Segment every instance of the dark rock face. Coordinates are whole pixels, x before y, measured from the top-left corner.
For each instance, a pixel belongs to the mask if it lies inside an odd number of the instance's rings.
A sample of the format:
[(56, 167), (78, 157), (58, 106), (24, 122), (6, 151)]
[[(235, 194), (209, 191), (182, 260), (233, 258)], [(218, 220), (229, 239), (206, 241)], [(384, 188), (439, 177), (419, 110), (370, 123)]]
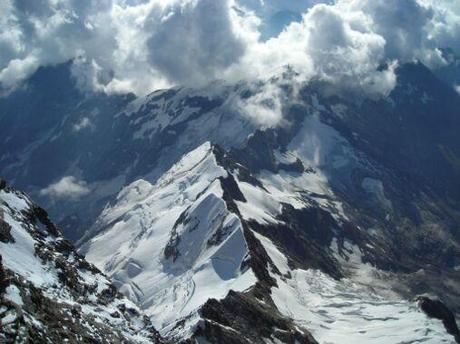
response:
[(290, 172), (302, 173), (306, 170), (301, 160), (297, 158), (296, 161), (290, 164), (282, 163), (278, 164), (278, 168), (285, 171)]
[(237, 344), (262, 344), (266, 342), (266, 339), (277, 339), (283, 343), (292, 344), (296, 343), (305, 344), (318, 344), (307, 330), (297, 327), (289, 320), (281, 315), (272, 304), (258, 299), (256, 294), (252, 292), (246, 293), (239, 293), (230, 291), (226, 298), (220, 301), (209, 299), (199, 312), (204, 319), (194, 334), (194, 338), (202, 338), (212, 343)]
[(439, 300), (434, 300), (427, 297), (422, 296), (417, 298), (418, 303), (420, 308), (430, 317), (442, 320), (444, 326), (449, 334), (453, 335), (457, 343), (460, 343), (460, 331), (457, 325), (454, 314), (450, 311), (448, 307)]
[(47, 212), (42, 208), (38, 206), (34, 206), (31, 211), (30, 214), (31, 220), (34, 222), (38, 221), (45, 226), (47, 230), (50, 234), (54, 236), (58, 236), (61, 234), (60, 232), (54, 223), (50, 220)]
[(233, 199), (235, 201), (247, 202), (242, 192), (240, 191), (238, 186), (235, 180), (232, 175), (230, 175), (225, 178), (221, 177), (219, 179), (221, 183), (222, 187), (222, 188), (229, 194), (225, 197)]
[(177, 234), (174, 228), (173, 231), (169, 240), (164, 250), (164, 255), (166, 259), (172, 258), (173, 262), (179, 257), (180, 253), (177, 248), (180, 242), (180, 238)]
[(284, 204), (282, 213), (279, 217), (280, 223), (269, 225), (262, 225), (256, 222), (250, 222), (249, 227), (265, 236), (269, 237), (283, 249), (287, 257), (289, 257), (292, 268), (312, 268), (319, 269), (327, 273), (336, 278), (343, 277), (337, 262), (328, 251), (331, 242), (334, 235), (332, 230), (339, 227), (338, 225), (328, 212), (317, 208), (306, 208), (298, 210), (287, 204)]
[[(282, 128), (275, 130), (256, 131), (247, 141), (244, 147), (232, 149), (228, 154), (255, 174), (262, 170), (266, 170), (277, 173), (281, 170), (292, 172), (301, 173), (305, 171), (305, 167), (300, 159), (296, 159), (293, 163), (280, 163), (276, 161), (274, 151), (279, 150), (283, 151), (286, 145), (296, 132), (299, 123), (293, 122), (289, 130)], [(295, 117), (293, 121), (299, 121)]]
[(8, 278), (5, 270), (2, 263), (2, 257), (0, 254), (0, 295), (3, 295), (4, 292), (9, 283), (9, 279)]
[(218, 164), (228, 171), (232, 173), (238, 170), (238, 176), (240, 180), (259, 187), (263, 188), (262, 183), (258, 179), (253, 176), (251, 171), (245, 166), (236, 162), (238, 161), (233, 157), (232, 152), (229, 153), (222, 148), (218, 145), (214, 144), (213, 147), (213, 152)]
[(405, 64), (398, 69), (398, 84), (390, 95), (391, 102), (367, 100), (358, 106), (345, 102), (351, 110), (342, 118), (332, 113), (327, 116), (329, 121), (351, 142), (362, 151), (385, 166), (408, 176), (419, 185), (428, 185), (445, 198), (449, 197), (458, 201), (460, 195), (459, 168), (460, 144), (456, 130), (460, 124), (459, 109), (460, 97), (451, 86), (438, 79), (426, 66), (419, 64)]
[(271, 171), (277, 171), (277, 165), (273, 150), (279, 147), (274, 130), (263, 131), (257, 130), (253, 136), (249, 138), (244, 148), (240, 149), (235, 149), (231, 152), (232, 156), (237, 157), (241, 163), (252, 171), (256, 173), (263, 169)]
[(0, 241), (6, 243), (10, 242), (14, 242), (14, 239), (11, 234), (11, 226), (0, 217)]
[[(14, 239), (11, 234), (11, 225), (10, 225), (5, 221), (4, 220), (4, 213), (3, 209), (0, 208), (0, 241), (4, 243), (14, 242)], [(7, 186), (6, 181), (1, 178), (0, 179), (0, 191), (6, 188)]]

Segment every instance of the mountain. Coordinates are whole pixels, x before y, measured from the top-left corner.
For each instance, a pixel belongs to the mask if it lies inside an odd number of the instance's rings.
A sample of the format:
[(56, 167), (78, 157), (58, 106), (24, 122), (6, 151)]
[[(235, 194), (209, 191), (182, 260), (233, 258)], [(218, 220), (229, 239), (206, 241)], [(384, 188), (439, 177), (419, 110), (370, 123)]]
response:
[[(451, 342), (451, 336), (447, 334), (439, 321), (432, 321), (419, 311), (416, 305), (388, 291), (389, 283), (378, 288), (367, 285), (372, 279), (377, 280), (382, 272), (363, 262), (361, 250), (342, 233), (333, 238), (332, 229), (340, 230), (340, 224), (329, 213), (318, 208), (306, 207), (294, 194), (274, 192), (283, 180), (255, 179), (242, 165), (234, 163), (221, 148), (206, 143), (186, 155), (153, 185), (143, 180), (136, 181), (122, 190), (113, 204), (105, 208), (97, 222), (96, 234), (83, 248), (86, 257), (109, 275), (125, 294), (147, 311), (156, 326), (164, 336), (177, 340), (191, 336), (196, 339), (205, 339), (212, 342), (263, 343), (270, 339), (291, 342), (315, 343), (309, 332), (320, 342), (333, 342), (345, 336), (366, 342), (384, 343), (389, 341), (383, 333), (397, 333), (394, 338), (400, 341), (421, 340), (434, 343)], [(319, 184), (315, 172), (309, 171), (299, 180), (305, 182), (303, 191), (308, 190), (308, 183)], [(381, 338), (375, 339), (377, 333), (364, 329), (379, 328)], [(345, 269), (354, 271), (349, 278), (344, 277)], [(231, 341), (236, 330), (240, 339)], [(381, 283), (390, 276), (381, 276)], [(328, 319), (335, 324), (327, 327)], [(250, 319), (262, 319), (254, 324)], [(356, 327), (352, 329), (347, 326), (353, 323)]]
[[(306, 85), (295, 84), (296, 74), (289, 68), (270, 80), (230, 85), (218, 81), (205, 88), (176, 88), (158, 91), (140, 99), (130, 95), (109, 96), (97, 93), (82, 94), (70, 78), (59, 78), (64, 84), (53, 89), (33, 86), (49, 73), (68, 74), (69, 65), (42, 68), (28, 83), (0, 101), (0, 123), (10, 135), (1, 137), (2, 174), (43, 202), (86, 259), (100, 269), (122, 293), (145, 312), (162, 336), (171, 341), (225, 343), (337, 343), (344, 342), (383, 343), (406, 342), (451, 343), (459, 336), (455, 318), (460, 312), (458, 288), (460, 281), (460, 204), (460, 142), (458, 138), (460, 97), (453, 87), (419, 62), (399, 66), (397, 87), (386, 97), (374, 99), (337, 91), (333, 85), (315, 80)], [(276, 111), (268, 89), (278, 89), (282, 121), (273, 127), (260, 126), (240, 105), (258, 100), (265, 111)], [(28, 130), (14, 115), (30, 117)], [(35, 106), (21, 112), (20, 105), (33, 100)], [(34, 116), (36, 109), (43, 109), (43, 116)]]
[(0, 179), (0, 294), (1, 298), (0, 315), (1, 332), (0, 339), (1, 343), (43, 343), (47, 342), (98, 343), (162, 343), (161, 338), (149, 320), (135, 304), (119, 293), (112, 283), (93, 265), (83, 258), (50, 220), (45, 210), (33, 202), (27, 195), (8, 186)]
[[(235, 112), (231, 105), (234, 98), (247, 91), (241, 86), (212, 85), (205, 89), (196, 90), (179, 88), (154, 92), (144, 98), (134, 99), (134, 95), (109, 96), (99, 93), (82, 93), (71, 77), (71, 63), (54, 67), (41, 67), (27, 83), (8, 96), (0, 98), (0, 125), (6, 134), (0, 138), (0, 161), (3, 177), (18, 187), (27, 191), (48, 209), (68, 237), (76, 242), (92, 224), (104, 206), (123, 186), (143, 176), (153, 180), (157, 178), (175, 163), (179, 157), (207, 140), (215, 141), (225, 146), (240, 144), (255, 128), (247, 118)], [(90, 192), (77, 197), (50, 197), (42, 193), (47, 187), (60, 181), (66, 175), (84, 181)], [(48, 85), (48, 80), (59, 80), (54, 84)]]
[(239, 270), (248, 253), (241, 224), (237, 216), (229, 211), (222, 197), (224, 192), (218, 178), (226, 178), (226, 172), (218, 166), (210, 152), (211, 148), (209, 144), (205, 144), (182, 159), (164, 176), (154, 186), (143, 180), (136, 181), (121, 191), (114, 205), (106, 208), (97, 223), (100, 234), (95, 236), (82, 248), (89, 260), (96, 262), (119, 284), (124, 292), (150, 312), (157, 322), (164, 325), (184, 316), (211, 297), (220, 298), (225, 297), (229, 290), (243, 291), (255, 282), (255, 277), (249, 269)]

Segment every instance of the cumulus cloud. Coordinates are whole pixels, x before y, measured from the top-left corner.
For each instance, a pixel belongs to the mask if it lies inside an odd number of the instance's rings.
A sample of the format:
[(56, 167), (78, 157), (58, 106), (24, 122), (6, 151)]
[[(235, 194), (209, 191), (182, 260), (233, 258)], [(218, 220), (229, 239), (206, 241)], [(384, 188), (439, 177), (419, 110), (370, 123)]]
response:
[(419, 0), (422, 5), (432, 11), (431, 19), (426, 27), (427, 39), (435, 46), (443, 48), (449, 47), (455, 50), (457, 53), (460, 52), (460, 2), (456, 0)]
[(15, 80), (11, 76), (19, 72), (16, 76), (20, 79), (29, 74), (41, 65), (60, 63), (84, 54), (110, 60), (110, 52), (116, 47), (116, 42), (112, 35), (109, 15), (112, 4), (110, 0), (96, 1), (78, 1), (74, 0), (62, 1), (43, 0), (35, 1), (13, 0), (4, 0), (1, 5), (2, 17), (1, 22), (0, 46), (2, 49), (0, 55), (0, 82), (5, 86), (11, 86)]
[(441, 42), (434, 40), (430, 34), (430, 25), (437, 20), (434, 16), (436, 7), (416, 0), (375, 0), (371, 1), (365, 0), (353, 0), (350, 5), (345, 1), (341, 1), (338, 6), (342, 11), (360, 11), (368, 16), (371, 20), (369, 26), (372, 31), (385, 39), (385, 53), (388, 58), (395, 59), (404, 62), (419, 60), (428, 65), (434, 67), (441, 65), (445, 63), (438, 48), (442, 48)]
[(319, 3), (326, 3), (330, 4), (334, 2), (333, 0), (291, 0), (287, 1), (283, 0), (271, 0), (267, 1), (261, 0), (240, 0), (239, 3), (248, 9), (255, 12), (260, 19), (259, 31), (260, 31), (262, 40), (266, 40), (270, 38), (278, 36), (279, 33), (292, 22), (298, 22), (302, 19), (301, 15), (309, 10), (308, 9)]
[(74, 59), (73, 72), (79, 86), (106, 92), (134, 92), (140, 94), (175, 84), (195, 84), (218, 77), (218, 73), (237, 61), (244, 52), (246, 42), (234, 32), (233, 9), (233, 0), (160, 0), (138, 1), (112, 0), (97, 1), (55, 0), (26, 1), (18, 0), (7, 0), (0, 5), (2, 10), (0, 42), (0, 83), (4, 88), (10, 87), (30, 74), (40, 66), (58, 63)]
[(283, 117), (282, 112), (282, 92), (278, 84), (269, 81), (257, 90), (255, 90), (251, 96), (243, 99), (237, 98), (234, 105), (237, 110), (259, 126), (263, 128), (272, 127), (281, 123)]
[[(413, 56), (414, 51), (423, 49), (425, 33), (423, 29), (432, 16), (432, 10), (423, 7), (415, 0), (407, 0), (403, 1), (397, 0), (375, 0), (371, 1), (363, 0), (352, 1), (351, 9), (361, 11), (369, 16), (372, 21), (369, 25), (375, 33), (379, 35), (385, 39), (385, 47), (386, 57), (406, 60), (410, 60)], [(349, 10), (346, 6), (350, 7), (344, 2), (340, 2), (339, 8)]]
[(245, 51), (245, 43), (243, 38), (237, 36), (234, 31), (230, 13), (230, 2), (226, 0), (202, 0), (200, 1), (187, 1), (175, 4), (166, 11), (152, 11), (147, 20), (146, 26), (151, 34), (147, 41), (150, 60), (153, 66), (165, 74), (168, 79), (174, 82), (185, 83), (189, 80), (196, 82), (208, 81), (219, 76), (220, 72), (238, 61)]
[[(255, 78), (262, 78), (276, 75), (280, 73), (280, 66), (288, 65), (299, 73), (304, 82), (316, 77), (328, 81), (340, 88), (352, 89), (371, 95), (385, 95), (393, 88), (396, 81), (394, 71), (397, 61), (389, 60), (385, 53), (385, 38), (373, 32), (369, 24), (371, 19), (359, 11), (351, 11), (345, 15), (339, 5), (332, 5), (318, 4), (305, 13), (301, 22), (292, 23), (277, 37), (264, 42), (255, 42), (249, 45), (247, 52), (233, 72), (242, 75), (250, 75)], [(383, 64), (387, 64), (387, 68), (382, 68)]]
[(379, 69), (380, 64), (387, 62), (388, 57), (385, 53), (385, 39), (365, 26), (366, 18), (355, 17), (351, 19), (343, 15), (338, 6), (317, 5), (306, 14), (300, 28), (306, 33), (305, 50), (312, 60), (315, 70), (315, 74), (324, 79), (348, 88), (356, 88), (361, 92), (366, 92), (370, 94), (387, 94), (394, 86), (395, 81), (393, 68)]
[[(104, 0), (100, 1), (56, 0), (5, 0), (0, 3), (0, 83), (3, 88), (10, 88), (31, 74), (38, 66), (58, 63), (73, 59), (72, 72), (80, 88), (108, 92), (134, 92), (141, 95), (156, 89), (178, 84), (199, 85), (219, 78), (229, 80), (267, 78), (278, 73), (283, 66), (288, 65), (297, 70), (305, 82), (319, 77), (341, 88), (375, 96), (388, 94), (396, 82), (394, 70), (398, 63), (419, 60), (433, 68), (445, 63), (439, 48), (450, 47), (460, 53), (460, 3), (456, 0), (291, 0)], [(296, 20), (281, 23), (280, 32), (268, 39), (262, 33), (270, 18), (284, 12), (297, 13)], [(261, 99), (252, 99), (257, 105)]]
[(78, 199), (90, 193), (90, 189), (85, 181), (78, 180), (75, 176), (66, 176), (58, 181), (41, 190), (39, 194), (50, 197), (54, 199), (68, 199), (73, 200)]

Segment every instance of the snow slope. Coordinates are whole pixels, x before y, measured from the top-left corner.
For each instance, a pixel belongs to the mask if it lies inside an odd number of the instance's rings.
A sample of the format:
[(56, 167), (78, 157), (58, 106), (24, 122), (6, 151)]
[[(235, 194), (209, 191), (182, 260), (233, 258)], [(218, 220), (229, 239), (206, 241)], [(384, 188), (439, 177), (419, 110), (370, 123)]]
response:
[(46, 212), (35, 204), (24, 194), (6, 186), (0, 181), (0, 284), (0, 323), (2, 327), (0, 342), (57, 342), (63, 340), (74, 342), (81, 340), (105, 343), (159, 343), (160, 338), (151, 324), (136, 305), (118, 293), (109, 280), (94, 267), (82, 258), (68, 241), (62, 237), (59, 231), (50, 221)]
[[(383, 296), (374, 289), (363, 285), (351, 279), (336, 280), (317, 270), (291, 270), (287, 263), (287, 259), (269, 239), (258, 234), (256, 235), (283, 276), (273, 274), (279, 284), (271, 290), (273, 300), (280, 311), (288, 317), (293, 319), (298, 325), (309, 329), (317, 341), (322, 344), (332, 344), (343, 343), (345, 338), (347, 343), (379, 344), (414, 343), (454, 343), (453, 337), (446, 332), (441, 321), (429, 318), (417, 307), (416, 303), (401, 299), (395, 295), (391, 298), (386, 292)], [(363, 264), (360, 269), (368, 269)]]
[(140, 179), (122, 190), (115, 203), (104, 210), (97, 222), (100, 232), (83, 247), (87, 259), (109, 275), (126, 295), (145, 309), (160, 332), (166, 334), (174, 330), (174, 326), (180, 319), (191, 318), (184, 331), (188, 332), (196, 321), (195, 311), (210, 298), (224, 298), (230, 289), (242, 292), (256, 282), (251, 270), (242, 266), (248, 252), (240, 219), (228, 210), (223, 198), (223, 192), (219, 178), (227, 176), (227, 172), (217, 164), (210, 143), (205, 143), (186, 155), (153, 185)]

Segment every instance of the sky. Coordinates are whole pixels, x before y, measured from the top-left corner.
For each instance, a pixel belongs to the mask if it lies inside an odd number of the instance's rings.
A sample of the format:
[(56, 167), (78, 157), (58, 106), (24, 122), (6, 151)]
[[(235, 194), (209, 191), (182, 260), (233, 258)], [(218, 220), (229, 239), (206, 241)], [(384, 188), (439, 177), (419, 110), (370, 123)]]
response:
[(174, 85), (200, 86), (219, 78), (230, 82), (246, 79), (270, 78), (288, 65), (298, 72), (302, 80), (317, 78), (329, 81), (337, 85), (375, 96), (388, 94), (396, 83), (395, 69), (399, 64), (417, 60), (434, 69), (445, 64), (440, 48), (449, 47), (460, 53), (460, 0), (336, 0), (324, 1), (302, 0), (47, 0), (0, 0), (0, 84), (3, 89), (14, 88), (41, 66), (51, 65), (73, 60), (72, 73), (82, 89), (101, 91), (108, 93), (134, 92), (139, 95)]

